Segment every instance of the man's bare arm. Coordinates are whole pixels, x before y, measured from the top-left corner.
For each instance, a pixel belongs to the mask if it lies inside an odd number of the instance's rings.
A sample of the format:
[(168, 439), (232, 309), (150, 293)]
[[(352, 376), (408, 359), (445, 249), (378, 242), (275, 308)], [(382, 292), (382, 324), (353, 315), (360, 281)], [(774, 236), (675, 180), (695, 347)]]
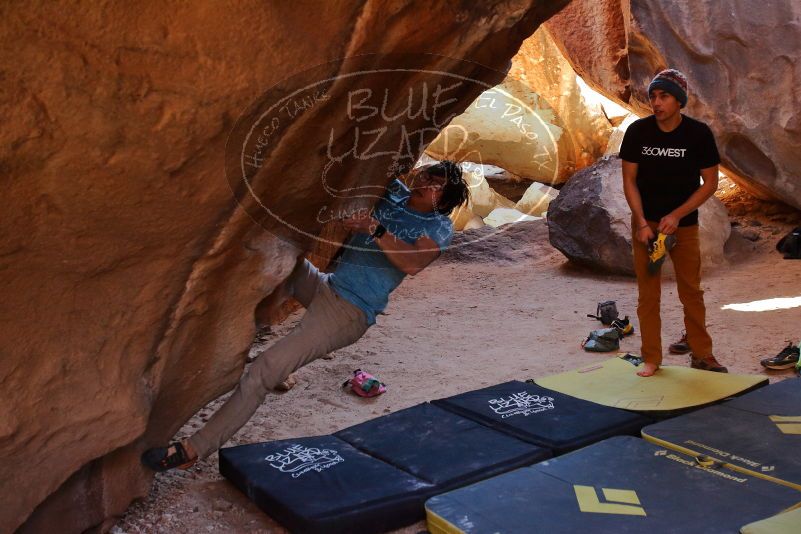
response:
[(426, 236), (421, 237), (411, 245), (387, 232), (379, 238), (374, 239), (376, 243), (393, 265), (406, 274), (411, 275), (417, 274), (437, 258), (440, 254), (439, 246), (433, 240)]
[[(394, 236), (388, 232), (379, 238), (375, 238), (375, 242), (394, 266), (406, 274), (415, 275), (421, 271), (439, 256), (441, 251), (435, 241), (426, 236), (419, 237), (414, 243), (408, 243)], [(366, 212), (363, 211), (343, 220), (344, 226), (353, 231), (372, 234), (378, 226), (378, 221)]]
[(638, 241), (647, 244), (648, 240), (654, 238), (654, 233), (647, 224), (644, 214), (641, 196), (636, 183), (638, 164), (621, 159), (622, 163), (623, 187), (625, 196), (628, 204), (631, 209), (635, 235)]

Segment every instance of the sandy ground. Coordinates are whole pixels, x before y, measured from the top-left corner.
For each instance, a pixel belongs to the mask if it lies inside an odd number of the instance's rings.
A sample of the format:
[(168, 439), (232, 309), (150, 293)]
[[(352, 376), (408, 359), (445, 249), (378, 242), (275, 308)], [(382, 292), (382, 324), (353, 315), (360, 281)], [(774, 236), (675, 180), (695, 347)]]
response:
[[(233, 445), (334, 432), (345, 427), (434, 398), (441, 397), (513, 379), (526, 379), (568, 370), (609, 356), (583, 352), (578, 343), (601, 324), (586, 317), (600, 300), (616, 299), (621, 314), (636, 316), (636, 287), (633, 279), (601, 275), (571, 266), (549, 243), (543, 222), (517, 224), (518, 228), (443, 257), (419, 275), (406, 280), (392, 296), (388, 310), (357, 344), (335, 352), (333, 359), (317, 361), (297, 373), (298, 385), (288, 393), (270, 395), (249, 423), (228, 444)], [(738, 233), (729, 245), (729, 264), (717, 268), (704, 277), (709, 328), (716, 345), (716, 356), (734, 373), (765, 374), (758, 360), (775, 354), (792, 338), (796, 343), (801, 336), (801, 307), (773, 311), (745, 312), (721, 309), (724, 305), (781, 297), (801, 297), (801, 261), (784, 261), (773, 248), (779, 237), (800, 221), (801, 213), (772, 210), (731, 194), (726, 200)], [(148, 499), (134, 504), (112, 533), (286, 532), (218, 475), (216, 454), (188, 470), (157, 475)], [(368, 401), (349, 394), (339, 387), (355, 368), (364, 368), (388, 384), (387, 394)], [(663, 285), (663, 344), (678, 338), (682, 329), (680, 305), (672, 281)], [(224, 397), (207, 405), (180, 430), (179, 438), (192, 433), (220, 404)], [(623, 351), (639, 351), (638, 335), (622, 341)], [(297, 312), (276, 330), (276, 336), (286, 332), (301, 316)], [(664, 364), (686, 364), (686, 356), (667, 356)], [(416, 533), (426, 530), (422, 522), (397, 532)], [(792, 371), (768, 373), (772, 381), (792, 376)], [(269, 341), (252, 349), (257, 353), (270, 345)]]

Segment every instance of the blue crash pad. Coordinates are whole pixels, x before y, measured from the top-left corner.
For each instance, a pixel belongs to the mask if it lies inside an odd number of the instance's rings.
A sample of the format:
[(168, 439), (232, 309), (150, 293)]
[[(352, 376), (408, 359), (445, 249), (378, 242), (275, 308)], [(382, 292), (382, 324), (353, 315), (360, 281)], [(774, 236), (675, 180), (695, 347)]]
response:
[(649, 441), (695, 456), (705, 456), (744, 473), (765, 478), (801, 490), (801, 379), (789, 379), (746, 394), (730, 401), (644, 428), (641, 434)]

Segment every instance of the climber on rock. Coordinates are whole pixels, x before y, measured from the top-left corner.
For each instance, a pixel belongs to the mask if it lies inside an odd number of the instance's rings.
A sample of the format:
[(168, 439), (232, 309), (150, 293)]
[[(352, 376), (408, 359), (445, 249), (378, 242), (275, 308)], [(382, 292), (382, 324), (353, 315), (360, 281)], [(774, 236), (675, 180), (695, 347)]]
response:
[(285, 287), (307, 309), (300, 322), (291, 332), (264, 351), (243, 375), (232, 395), (201, 429), (189, 438), (166, 446), (147, 450), (142, 456), (143, 463), (155, 471), (188, 467), (217, 450), (247, 422), (262, 403), (268, 391), (282, 383), (293, 371), (330, 352), (354, 343), (361, 338), (387, 305), (389, 295), (407, 275), (417, 274), (437, 258), (450, 243), (454, 232), (448, 214), (468, 200), (469, 192), (459, 166), (450, 160), (413, 169), (401, 180), (393, 181), (372, 212), (361, 211), (343, 220), (344, 226), (353, 232), (332, 274), (321, 273), (307, 260), (299, 260)]

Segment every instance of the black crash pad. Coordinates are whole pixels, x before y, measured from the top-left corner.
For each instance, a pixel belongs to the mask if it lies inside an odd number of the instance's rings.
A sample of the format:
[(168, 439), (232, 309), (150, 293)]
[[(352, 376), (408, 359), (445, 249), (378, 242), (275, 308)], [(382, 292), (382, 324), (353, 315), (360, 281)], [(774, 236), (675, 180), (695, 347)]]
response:
[(552, 457), (549, 450), (496, 431), (483, 425), (427, 403), (418, 405), (371, 420), (338, 432), (334, 435), (365, 452), (434, 485), (440, 491), (467, 484)]
[(222, 449), (219, 454), (220, 472), (265, 512), (293, 532), (317, 534), (366, 532), (375, 533), (399, 528), (424, 518), (423, 502), (431, 493), (431, 485), (386, 463), (360, 452), (347, 443), (333, 436), (318, 436), (254, 444)]
[(435, 405), (486, 425), (494, 429), (552, 450), (556, 454), (561, 454), (616, 435), (637, 434), (644, 425), (649, 424), (651, 420), (642, 415), (580, 399), (533, 384), (516, 381), (511, 381), (497, 385), (434, 401)]

